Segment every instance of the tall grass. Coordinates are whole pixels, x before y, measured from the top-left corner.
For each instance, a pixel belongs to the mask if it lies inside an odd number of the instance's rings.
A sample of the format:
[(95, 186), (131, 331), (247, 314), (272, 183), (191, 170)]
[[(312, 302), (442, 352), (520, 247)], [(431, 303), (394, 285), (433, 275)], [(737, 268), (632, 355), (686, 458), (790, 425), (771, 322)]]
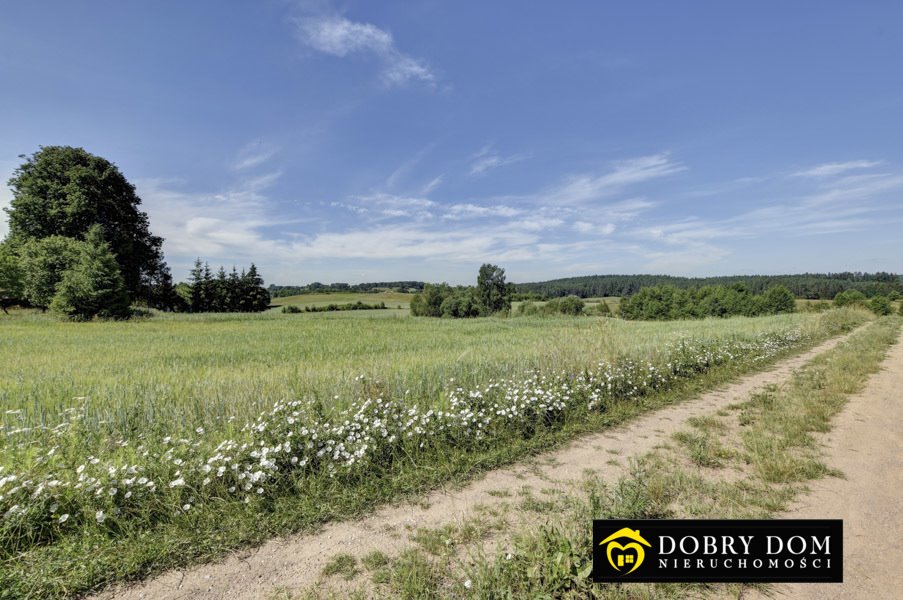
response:
[(825, 314), (651, 324), (587, 318), (489, 319), (466, 321), (317, 314), (296, 318), (279, 314), (158, 317), (144, 322), (67, 324), (36, 317), (1, 321), (0, 360), (6, 361), (0, 391), (7, 405), (0, 454), (0, 506), (3, 510), (0, 588), (38, 590), (49, 597), (91, 588), (111, 579), (128, 578), (266, 537), (357, 513), (377, 503), (473, 473), (664, 402), (666, 392), (700, 379), (711, 383), (838, 332), (865, 319), (859, 312), (833, 311)]
[(312, 397), (331, 407), (361, 395), (360, 376), (379, 381), (388, 397), (408, 396), (429, 402), (441, 395), (451, 382), (471, 388), (489, 379), (516, 376), (536, 368), (574, 370), (596, 362), (620, 357), (651, 358), (667, 343), (687, 336), (712, 340), (749, 338), (770, 331), (816, 326), (818, 317), (804, 313), (761, 319), (713, 320), (659, 324), (588, 318), (538, 318), (455, 320), (422, 319), (356, 314), (262, 315), (162, 315), (146, 321), (73, 324), (36, 316), (23, 319), (0, 318), (0, 406), (18, 413), (0, 415), (3, 430), (54, 426), (66, 419), (68, 409), (83, 410), (83, 424), (111, 435), (150, 434), (178, 435), (202, 423), (211, 431), (231, 432), (230, 419), (244, 423), (281, 400)]

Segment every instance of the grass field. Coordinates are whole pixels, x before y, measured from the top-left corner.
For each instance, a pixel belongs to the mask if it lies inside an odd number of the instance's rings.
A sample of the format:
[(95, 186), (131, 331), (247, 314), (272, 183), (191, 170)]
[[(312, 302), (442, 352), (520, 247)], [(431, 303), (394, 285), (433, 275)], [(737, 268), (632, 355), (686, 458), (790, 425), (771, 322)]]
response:
[(37, 597), (56, 597), (222, 553), (227, 549), (369, 510), (377, 504), (508, 462), (582, 432), (598, 428), (768, 362), (865, 320), (863, 313), (852, 311), (668, 323), (624, 322), (616, 319), (577, 317), (446, 320), (412, 318), (399, 310), (368, 313), (224, 315), (159, 315), (143, 321), (72, 324), (31, 313), (0, 318), (0, 400), (5, 408), (0, 445), (0, 597), (28, 592)]
[(653, 356), (665, 342), (691, 336), (714, 340), (751, 336), (815, 322), (811, 315), (797, 314), (770, 318), (661, 323), (631, 323), (613, 319), (550, 317), (466, 320), (416, 319), (386, 311), (364, 311), (336, 314), (162, 315), (146, 321), (69, 324), (37, 314), (24, 318), (0, 318), (0, 405), (18, 412), (1, 416), (4, 430), (58, 425), (72, 409), (84, 410), (84, 424), (113, 435), (144, 434), (179, 435), (203, 422), (209, 430), (232, 428), (220, 422), (232, 418), (242, 425), (279, 401), (307, 396), (338, 406), (364, 392), (358, 376), (380, 381), (389, 397), (409, 396), (430, 402), (441, 394), (452, 379), (467, 388), (494, 377), (514, 376), (534, 368), (575, 370), (597, 361), (626, 356)]
[(349, 292), (345, 293), (338, 292), (334, 293), (306, 294), (276, 298), (272, 299), (271, 306), (278, 307), (293, 305), (301, 307), (310, 306), (324, 306), (330, 304), (336, 304), (351, 303), (359, 301), (366, 304), (377, 304), (383, 301), (389, 309), (407, 309), (414, 294), (385, 291), (383, 292), (365, 294)]

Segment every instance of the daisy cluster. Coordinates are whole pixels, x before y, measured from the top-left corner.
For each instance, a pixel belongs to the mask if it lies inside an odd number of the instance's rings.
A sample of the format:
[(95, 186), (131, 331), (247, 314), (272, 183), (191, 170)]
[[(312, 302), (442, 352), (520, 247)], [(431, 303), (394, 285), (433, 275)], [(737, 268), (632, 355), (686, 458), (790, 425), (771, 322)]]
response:
[(352, 402), (346, 410), (329, 415), (319, 405), (299, 400), (281, 402), (239, 431), (238, 440), (226, 439), (215, 445), (201, 426), (189, 437), (165, 437), (152, 444), (145, 440), (135, 448), (125, 441), (110, 444), (103, 457), (88, 456), (74, 464), (56, 454), (57, 446), (43, 452), (30, 472), (12, 473), (0, 468), (0, 548), (15, 551), (36, 543), (44, 543), (79, 527), (102, 527), (113, 533), (127, 522), (147, 525), (221, 501), (244, 501), (302, 492), (311, 477), (371, 476), (382, 471), (402, 459), (414, 465), (443, 450), (466, 451), (502, 444), (513, 436), (530, 437), (593, 411), (605, 411), (612, 403), (636, 400), (729, 361), (761, 361), (799, 343), (804, 337), (799, 330), (764, 335), (752, 341), (736, 340), (716, 342), (688, 338), (666, 346), (654, 360), (625, 359), (614, 363), (602, 362), (580, 372), (528, 373), (523, 378), (491, 381), (474, 390), (451, 385), (444, 398), (423, 407), (408, 398), (365, 398)]

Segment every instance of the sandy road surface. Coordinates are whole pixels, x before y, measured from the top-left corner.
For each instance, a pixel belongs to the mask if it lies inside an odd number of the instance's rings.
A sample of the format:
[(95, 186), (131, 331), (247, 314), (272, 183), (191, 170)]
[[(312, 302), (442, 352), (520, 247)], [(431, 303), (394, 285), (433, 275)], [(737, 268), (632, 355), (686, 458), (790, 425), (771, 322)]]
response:
[[(844, 522), (844, 584), (800, 584), (775, 586), (776, 599), (903, 599), (903, 340), (899, 340), (889, 352), (880, 372), (871, 378), (863, 392), (853, 397), (834, 421), (832, 430), (821, 439), (827, 447), (825, 463), (844, 472), (846, 479), (826, 478), (810, 484), (811, 492), (800, 496), (785, 518), (842, 518)], [(761, 593), (747, 596), (751, 598), (765, 598)]]

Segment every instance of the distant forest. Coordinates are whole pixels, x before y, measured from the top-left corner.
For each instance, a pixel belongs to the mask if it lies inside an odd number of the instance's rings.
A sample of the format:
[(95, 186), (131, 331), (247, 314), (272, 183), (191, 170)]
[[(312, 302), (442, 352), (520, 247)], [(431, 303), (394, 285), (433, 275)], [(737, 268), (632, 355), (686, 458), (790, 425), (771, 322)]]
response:
[(276, 298), (315, 293), (331, 293), (342, 292), (365, 293), (376, 292), (388, 290), (402, 292), (419, 292), (423, 290), (424, 282), (416, 281), (397, 281), (393, 282), (380, 282), (353, 284), (343, 283), (324, 284), (317, 281), (304, 286), (291, 286), (269, 285), (268, 290), (272, 298)]
[(515, 284), (519, 296), (532, 296), (543, 299), (573, 295), (584, 298), (613, 296), (624, 297), (633, 295), (642, 288), (654, 286), (669, 285), (684, 289), (693, 289), (715, 285), (729, 286), (738, 283), (743, 284), (751, 294), (761, 294), (773, 286), (783, 285), (799, 298), (831, 300), (837, 293), (848, 290), (858, 290), (870, 298), (878, 295), (889, 296), (903, 293), (903, 276), (882, 272), (872, 274), (866, 273), (841, 272), (842, 273), (786, 275), (725, 276), (701, 278), (676, 277), (663, 275), (600, 275), (566, 278), (540, 282)]

